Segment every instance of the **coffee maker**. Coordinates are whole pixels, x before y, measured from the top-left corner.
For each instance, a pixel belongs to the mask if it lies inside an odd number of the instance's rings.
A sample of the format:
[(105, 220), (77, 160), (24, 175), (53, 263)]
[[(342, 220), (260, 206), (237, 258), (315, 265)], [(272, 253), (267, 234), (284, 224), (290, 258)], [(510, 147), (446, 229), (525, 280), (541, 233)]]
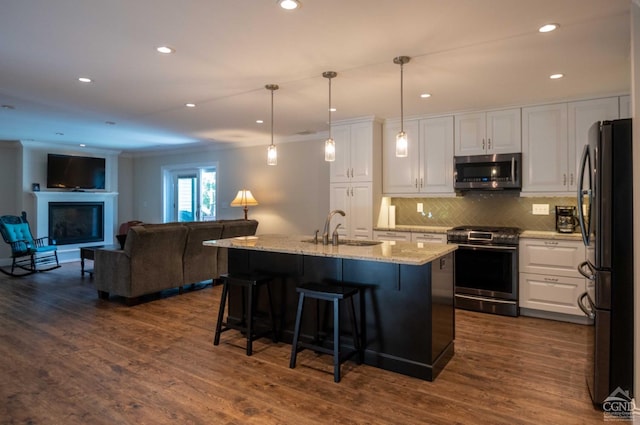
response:
[(578, 224), (578, 221), (576, 217), (576, 206), (556, 206), (556, 231), (562, 233), (573, 233)]

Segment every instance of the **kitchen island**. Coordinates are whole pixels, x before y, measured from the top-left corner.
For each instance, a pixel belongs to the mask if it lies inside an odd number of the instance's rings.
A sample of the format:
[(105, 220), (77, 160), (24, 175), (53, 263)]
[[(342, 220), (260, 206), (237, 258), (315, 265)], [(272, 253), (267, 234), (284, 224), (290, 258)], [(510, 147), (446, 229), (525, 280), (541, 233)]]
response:
[[(431, 381), (439, 374), (454, 354), (454, 312), (453, 253), (457, 245), (401, 242), (384, 242), (363, 246), (356, 240), (352, 245), (342, 244), (338, 246), (315, 244), (306, 236), (276, 235), (261, 235), (209, 241), (204, 241), (205, 245), (228, 248), (229, 273), (255, 271), (275, 276), (272, 288), (275, 308), (282, 339), (291, 343), (297, 303), (296, 285), (307, 282), (335, 281), (358, 286), (361, 291), (357, 301), (358, 319), (361, 326), (366, 364)], [(242, 310), (241, 294), (229, 292), (229, 320), (240, 320)], [(302, 322), (302, 335), (312, 335), (315, 323)], [(260, 306), (266, 309), (266, 300), (260, 299)], [(307, 318), (316, 316), (310, 313)]]

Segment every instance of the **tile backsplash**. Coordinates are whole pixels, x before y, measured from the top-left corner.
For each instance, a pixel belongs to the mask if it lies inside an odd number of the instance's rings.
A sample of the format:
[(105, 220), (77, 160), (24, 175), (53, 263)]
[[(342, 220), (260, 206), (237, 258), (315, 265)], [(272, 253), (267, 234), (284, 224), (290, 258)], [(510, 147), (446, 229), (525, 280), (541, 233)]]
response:
[[(518, 192), (469, 192), (464, 195), (450, 198), (391, 198), (390, 203), (396, 207), (396, 224), (403, 225), (448, 226), (471, 225), (504, 226), (518, 227), (524, 230), (536, 230), (551, 231), (555, 230), (555, 206), (576, 206), (576, 196), (558, 197), (520, 197)], [(549, 215), (532, 215), (533, 204), (549, 204)], [(417, 203), (423, 203), (424, 213), (417, 213)]]

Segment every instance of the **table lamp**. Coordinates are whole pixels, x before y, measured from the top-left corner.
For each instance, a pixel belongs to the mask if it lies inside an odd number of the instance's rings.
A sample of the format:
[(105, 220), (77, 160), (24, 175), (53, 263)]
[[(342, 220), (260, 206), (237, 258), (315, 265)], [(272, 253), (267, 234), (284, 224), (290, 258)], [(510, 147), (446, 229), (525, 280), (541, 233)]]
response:
[(250, 190), (243, 189), (239, 190), (235, 198), (231, 202), (230, 206), (235, 207), (243, 207), (244, 213), (244, 219), (247, 220), (248, 206), (254, 206), (259, 204), (252, 194)]

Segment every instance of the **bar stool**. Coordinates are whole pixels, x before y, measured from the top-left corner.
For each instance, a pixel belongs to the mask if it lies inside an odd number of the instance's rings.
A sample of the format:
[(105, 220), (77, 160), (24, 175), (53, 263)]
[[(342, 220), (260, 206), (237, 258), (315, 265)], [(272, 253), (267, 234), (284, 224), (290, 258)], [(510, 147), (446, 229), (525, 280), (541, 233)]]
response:
[[(359, 354), (358, 364), (362, 361), (361, 343), (356, 322), (353, 296), (359, 292), (358, 288), (332, 284), (306, 283), (296, 288), (299, 295), (298, 305), (290, 361), (290, 368), (295, 368), (297, 353), (307, 348), (315, 351), (333, 355), (334, 373), (334, 382), (340, 382), (340, 364), (355, 354)], [(333, 306), (333, 341), (332, 348), (327, 348), (319, 343), (319, 330), (320, 324), (316, 320), (316, 334), (313, 341), (309, 343), (299, 341), (301, 320), (303, 315), (304, 302), (306, 298), (332, 302)], [(340, 351), (340, 301), (349, 300), (348, 313), (350, 317), (354, 345), (355, 349), (348, 352)]]
[[(274, 317), (274, 312), (270, 284), (272, 280), (271, 276), (262, 275), (251, 273), (228, 273), (220, 276), (223, 282), (223, 287), (214, 338), (213, 345), (219, 345), (220, 338), (220, 334), (228, 330), (233, 329), (240, 331), (246, 334), (247, 342), (246, 353), (247, 357), (252, 355), (252, 345), (253, 341), (270, 333), (274, 342), (278, 340)], [(228, 290), (230, 286), (236, 286), (241, 288), (242, 294), (242, 317), (239, 323), (231, 323), (224, 321), (224, 312), (227, 305)], [(260, 333), (256, 332), (255, 325), (257, 302), (257, 289), (265, 285), (267, 289), (269, 308), (269, 320), (270, 328)]]

